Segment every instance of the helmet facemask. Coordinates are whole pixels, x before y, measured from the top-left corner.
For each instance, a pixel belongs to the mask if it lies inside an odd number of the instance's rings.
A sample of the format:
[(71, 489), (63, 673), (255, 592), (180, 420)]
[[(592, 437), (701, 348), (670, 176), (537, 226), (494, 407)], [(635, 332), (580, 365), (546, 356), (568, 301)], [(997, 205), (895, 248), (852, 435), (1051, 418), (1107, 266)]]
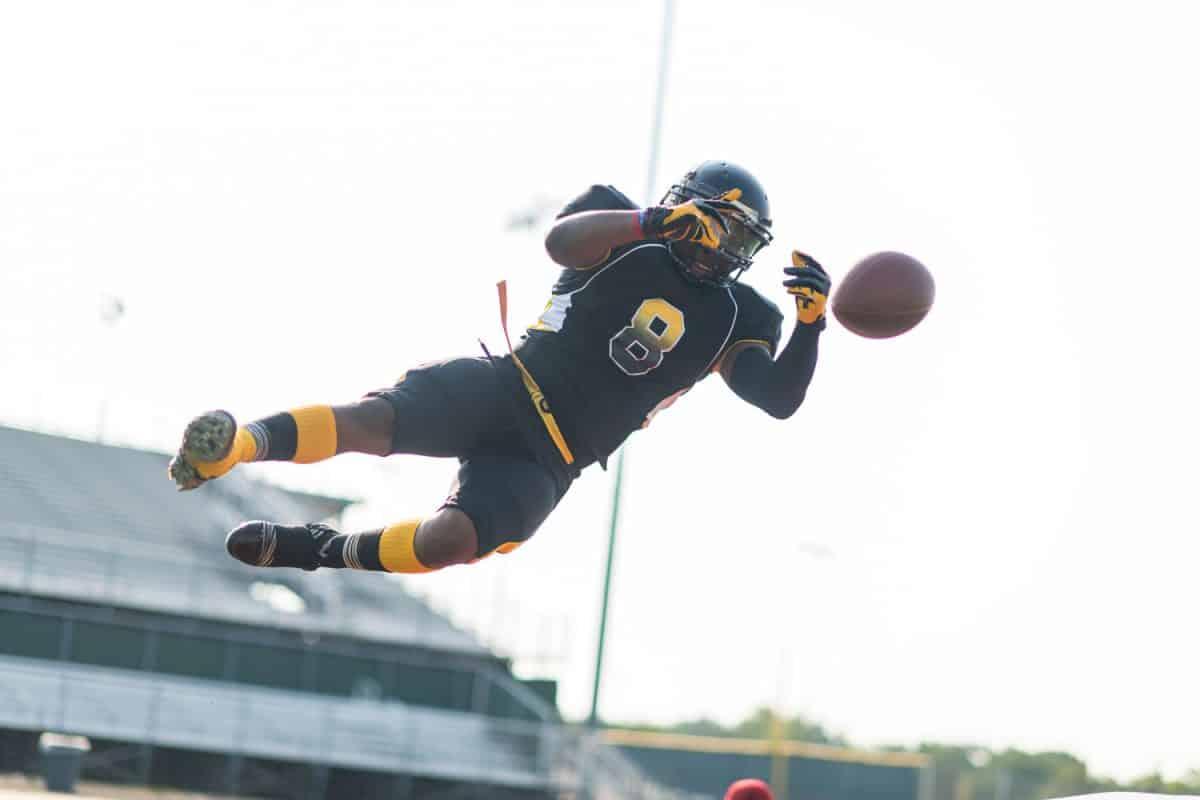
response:
[(679, 265), (685, 277), (696, 282), (724, 287), (732, 284), (751, 266), (754, 256), (772, 241), (771, 221), (763, 217), (752, 207), (738, 200), (719, 200), (728, 189), (720, 191), (696, 181), (687, 180), (682, 184), (674, 184), (663, 197), (662, 205), (678, 205), (692, 199), (706, 200), (718, 206), (719, 212), (729, 228), (718, 249), (711, 249), (692, 242), (676, 241), (667, 243), (672, 256)]

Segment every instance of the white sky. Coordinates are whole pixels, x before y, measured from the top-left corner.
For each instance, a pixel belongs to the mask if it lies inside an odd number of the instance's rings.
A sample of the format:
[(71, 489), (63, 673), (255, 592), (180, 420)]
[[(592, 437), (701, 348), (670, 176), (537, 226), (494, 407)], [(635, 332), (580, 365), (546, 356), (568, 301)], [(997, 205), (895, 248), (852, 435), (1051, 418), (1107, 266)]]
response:
[[(938, 279), (938, 306), (917, 331), (891, 342), (864, 341), (831, 326), (808, 403), (786, 424), (765, 417), (710, 380), (632, 440), (602, 710), (609, 720), (733, 719), (776, 698), (864, 744), (930, 739), (1076, 751), (1101, 775), (1198, 767), (1195, 474), (1197, 388), (1193, 304), (1200, 287), (1195, 240), (1200, 172), (1198, 9), (1193, 2), (737, 2), (679, 0), (658, 187), (704, 157), (731, 158), (757, 171), (771, 192), (778, 240), (744, 279), (784, 305), (779, 272), (792, 246), (808, 249), (837, 276), (875, 249), (903, 249), (928, 263)], [(643, 199), (660, 21), (659, 4), (35, 2), (0, 8), (0, 420), (93, 436), (104, 406), (108, 439), (168, 449), (191, 414), (218, 405), (247, 419), (306, 402), (349, 400), (422, 360), (502, 348), (492, 284), (508, 277), (516, 325), (536, 316), (555, 274), (536, 233), (505, 232), (508, 215), (543, 200), (561, 202), (596, 181)], [(610, 479), (591, 469), (531, 543), (517, 554), (409, 582), (535, 674), (558, 676), (567, 714), (587, 712)], [(454, 472), (453, 462), (349, 457), (315, 467), (274, 466), (271, 478), (367, 499), (353, 521), (364, 526), (432, 509)], [(98, 321), (108, 295), (122, 298), (128, 313), (114, 330)]]

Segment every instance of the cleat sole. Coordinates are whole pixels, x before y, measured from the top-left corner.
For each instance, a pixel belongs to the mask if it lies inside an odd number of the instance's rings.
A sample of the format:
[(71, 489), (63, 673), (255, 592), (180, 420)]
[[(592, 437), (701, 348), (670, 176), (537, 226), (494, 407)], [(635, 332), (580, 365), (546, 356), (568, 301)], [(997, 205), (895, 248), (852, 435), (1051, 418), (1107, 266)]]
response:
[(219, 461), (228, 455), (233, 445), (237, 427), (234, 417), (228, 411), (218, 410), (205, 413), (194, 419), (185, 429), (180, 454), (192, 472), (196, 471), (191, 465), (196, 462), (214, 462)]

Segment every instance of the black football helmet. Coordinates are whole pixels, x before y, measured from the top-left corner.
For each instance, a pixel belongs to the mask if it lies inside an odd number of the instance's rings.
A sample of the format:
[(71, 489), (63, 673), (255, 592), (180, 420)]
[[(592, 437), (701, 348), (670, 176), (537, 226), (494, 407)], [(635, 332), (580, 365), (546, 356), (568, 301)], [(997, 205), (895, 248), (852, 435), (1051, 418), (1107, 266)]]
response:
[(738, 200), (722, 204), (722, 215), (729, 225), (729, 231), (720, 248), (716, 251), (688, 241), (668, 241), (669, 251), (686, 278), (697, 282), (722, 286), (729, 286), (750, 266), (755, 255), (772, 241), (770, 211), (767, 195), (760, 182), (747, 170), (731, 162), (711, 160), (702, 163), (685, 174), (681, 180), (671, 186), (661, 201), (662, 205), (676, 205), (693, 199), (716, 200), (731, 189), (739, 189), (741, 194)]

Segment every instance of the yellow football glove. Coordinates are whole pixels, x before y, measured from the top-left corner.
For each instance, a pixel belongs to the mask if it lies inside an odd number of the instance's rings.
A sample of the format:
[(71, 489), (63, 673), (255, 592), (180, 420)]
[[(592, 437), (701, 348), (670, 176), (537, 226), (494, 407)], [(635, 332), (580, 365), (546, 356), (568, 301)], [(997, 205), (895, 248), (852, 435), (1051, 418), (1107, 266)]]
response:
[(734, 188), (713, 200), (693, 199), (675, 206), (654, 206), (641, 211), (640, 221), (643, 233), (647, 238), (667, 239), (693, 242), (712, 250), (717, 250), (730, 230), (729, 225), (722, 212), (741, 196), (741, 190)]
[(816, 260), (799, 251), (793, 250), (792, 255), (793, 266), (784, 269), (785, 274), (791, 276), (783, 282), (789, 293), (795, 296), (798, 322), (805, 324), (824, 323), (826, 305), (831, 286), (831, 280), (825, 271)]

